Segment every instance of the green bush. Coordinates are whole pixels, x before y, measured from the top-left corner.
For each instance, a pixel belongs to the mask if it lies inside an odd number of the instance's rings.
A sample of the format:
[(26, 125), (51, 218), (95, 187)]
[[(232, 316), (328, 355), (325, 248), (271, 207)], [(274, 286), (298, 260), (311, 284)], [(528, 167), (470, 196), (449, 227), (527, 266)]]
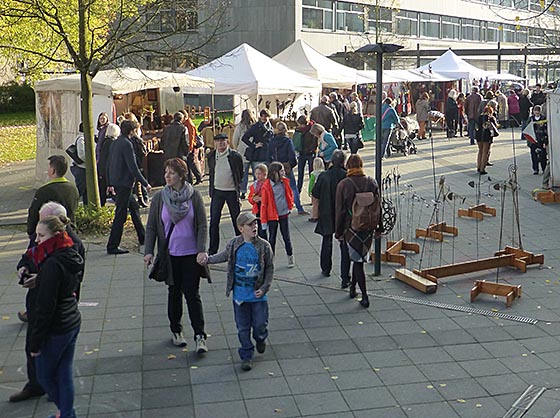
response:
[(90, 204), (86, 205), (80, 205), (77, 210), (75, 216), (75, 221), (78, 235), (98, 235), (108, 233), (110, 230), (114, 216), (114, 207), (105, 206), (98, 208)]
[(26, 112), (35, 110), (35, 95), (34, 91), (30, 85), (26, 84), (21, 85), (15, 82), (10, 82), (0, 86), (0, 112), (3, 113)]

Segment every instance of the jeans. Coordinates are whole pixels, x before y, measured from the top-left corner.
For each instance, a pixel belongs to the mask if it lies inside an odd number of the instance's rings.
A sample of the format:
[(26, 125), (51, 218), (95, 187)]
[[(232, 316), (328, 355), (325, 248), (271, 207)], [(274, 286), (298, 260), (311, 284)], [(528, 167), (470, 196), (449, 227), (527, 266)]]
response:
[(210, 233), (209, 253), (214, 254), (218, 252), (220, 239), (219, 234), (219, 227), (223, 206), (227, 203), (235, 235), (241, 234), (237, 228), (236, 221), (239, 215), (241, 206), (237, 192), (238, 191), (223, 191), (214, 189), (211, 200), (210, 209)]
[[(191, 184), (195, 182), (199, 184), (202, 180), (202, 174), (199, 169), (195, 161), (196, 156), (195, 155), (194, 151), (188, 154), (185, 161), (188, 167), (188, 180)], [(193, 175), (194, 177), (194, 182), (193, 179)]]
[(116, 196), (115, 205), (115, 214), (107, 246), (108, 251), (114, 250), (118, 248), (121, 242), (124, 225), (125, 224), (128, 212), (130, 211), (131, 216), (140, 244), (144, 244), (145, 233), (145, 229), (141, 220), (139, 210), (139, 204), (132, 196), (132, 191), (131, 187), (115, 187)]
[(25, 350), (27, 361), (27, 374), (28, 380), (23, 390), (32, 392), (37, 394), (44, 393), (44, 391), (37, 379), (36, 363), (36, 359), (30, 355), (30, 352), (28, 347), (30, 340), (33, 328), (29, 323), (26, 330), (26, 341)]
[(233, 300), (234, 316), (238, 332), (238, 336), (241, 346), (238, 350), (239, 355), (242, 361), (252, 360), (254, 350), (254, 346), (251, 339), (251, 330), (252, 328), (253, 339), (258, 342), (264, 341), (268, 336), (268, 301), (254, 302), (245, 302), (239, 305)]
[(86, 173), (86, 169), (77, 166), (73, 164), (70, 169), (70, 170), (74, 177), (77, 189), (78, 189), (79, 195), (82, 198), (84, 206), (88, 204), (87, 190)]
[(539, 172), (539, 165), (544, 172), (547, 163), (547, 149), (541, 148), (536, 144), (530, 143), (530, 151), (532, 166), (534, 172)]
[(388, 158), (391, 154), (391, 149), (389, 144), (389, 140), (392, 130), (391, 128), (388, 129), (383, 129), (382, 132), (382, 146), (381, 155), (383, 158), (386, 154)]
[(475, 144), (476, 124), (477, 123), (476, 119), (469, 119), (468, 122), (467, 131), (468, 129), (468, 136), (470, 140), (470, 144), (473, 145)]
[(277, 221), (273, 220), (268, 220), (268, 228), (269, 242), (272, 248), (273, 253), (275, 253), (275, 248), (278, 229), (280, 225), (280, 229), (285, 246), (287, 255), (289, 256), (293, 255), (293, 250), (290, 236), (289, 227), (289, 223), (288, 216), (282, 217)]
[(304, 209), (301, 203), (299, 190), (298, 190), (293, 170), (291, 170), (289, 174), (287, 176), (290, 182), (290, 186), (292, 190), (294, 198), (294, 203), (299, 213), (304, 212)]
[[(332, 269), (333, 234), (329, 235), (324, 235), (321, 243), (320, 262), (321, 272), (330, 273)], [(343, 241), (339, 243), (341, 257), (340, 274), (342, 281), (348, 281), (350, 278), (350, 258), (347, 244)]]
[(313, 167), (313, 161), (315, 157), (314, 153), (306, 155), (300, 154), (298, 160), (298, 171), (297, 188), (300, 194), (303, 186), (305, 166), (307, 163), (308, 169), (308, 173), (311, 174)]
[(36, 359), (37, 377), (39, 382), (60, 411), (60, 418), (75, 418), (74, 403), (73, 361), (77, 337), (80, 329), (79, 326), (64, 334), (58, 335), (50, 334), (41, 349), (40, 355)]
[(168, 287), (168, 316), (171, 331), (175, 333), (182, 333), (182, 326), (181, 321), (183, 313), (183, 295), (185, 298), (189, 316), (194, 335), (202, 335), (206, 339), (204, 316), (202, 303), (199, 291), (200, 279), (200, 266), (196, 260), (196, 255), (189, 255), (185, 256), (171, 256), (171, 264), (174, 281), (174, 285)]
[(244, 161), (243, 170), (243, 178), (241, 183), (240, 186), (241, 193), (247, 193), (249, 180), (249, 168), (251, 167), (252, 172), (254, 178), (254, 169), (252, 166), (251, 162)]

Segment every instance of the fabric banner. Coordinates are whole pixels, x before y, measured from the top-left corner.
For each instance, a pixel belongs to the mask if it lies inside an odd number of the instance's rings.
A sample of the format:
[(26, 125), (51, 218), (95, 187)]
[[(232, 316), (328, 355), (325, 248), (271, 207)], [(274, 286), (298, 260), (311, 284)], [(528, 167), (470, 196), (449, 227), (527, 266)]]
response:
[(549, 146), (548, 151), (551, 176), (550, 185), (553, 187), (560, 187), (560, 119), (558, 116), (560, 113), (560, 92), (547, 93), (547, 110), (548, 130)]

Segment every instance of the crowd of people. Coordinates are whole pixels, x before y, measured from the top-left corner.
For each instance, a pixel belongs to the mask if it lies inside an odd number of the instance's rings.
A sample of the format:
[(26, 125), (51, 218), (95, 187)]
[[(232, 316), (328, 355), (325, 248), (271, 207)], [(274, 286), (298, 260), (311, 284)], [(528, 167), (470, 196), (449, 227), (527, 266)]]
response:
[[(207, 156), (210, 215), (209, 223), (201, 191), (195, 186), (202, 181), (202, 174), (191, 165), (189, 155), (200, 146), (194, 125), (183, 112), (177, 112), (164, 130), (160, 145), (166, 159), (163, 169), (164, 187), (152, 195), (146, 227), (140, 218), (139, 207), (148, 203), (142, 197), (138, 183), (149, 193), (152, 189), (141, 168), (141, 134), (138, 123), (130, 113), (116, 124), (110, 123), (106, 114), (99, 115), (96, 154), (98, 173), (103, 205), (110, 196), (115, 204), (115, 214), (107, 244), (108, 255), (123, 255), (129, 251), (120, 247), (124, 224), (130, 212), (140, 245), (144, 245), (144, 262), (150, 270), (149, 276), (166, 284), (168, 289), (167, 311), (172, 343), (180, 348), (189, 344), (181, 323), (185, 298), (196, 354), (208, 353), (203, 304), (199, 289), (201, 278), (211, 281), (208, 264), (227, 262), (226, 295), (231, 296), (240, 345), (241, 370), (251, 371), (254, 352), (265, 353), (268, 334), (268, 292), (272, 282), (278, 229), (283, 239), (289, 267), (295, 266), (294, 251), (291, 239), (289, 217), (294, 205), (299, 214), (307, 214), (300, 201), (306, 165), (310, 181), (307, 192), (314, 202), (310, 220), (316, 223), (315, 231), (322, 236), (320, 266), (323, 276), (330, 276), (333, 265), (332, 258), (333, 236), (339, 243), (341, 255), (341, 287), (349, 290), (350, 297), (355, 298), (359, 287), (362, 307), (369, 307), (363, 264), (369, 259), (372, 240), (380, 227), (380, 192), (375, 180), (365, 175), (357, 146), (363, 121), (357, 101), (337, 104), (338, 96), (325, 96), (319, 106), (324, 119), (314, 121), (303, 116), (298, 119), (297, 152), (285, 122), (277, 122), (273, 128), (268, 109), (261, 110), (258, 121), (247, 109), (233, 136), (234, 149), (225, 133), (215, 134)], [(18, 313), (21, 320), (28, 323), (26, 345), (28, 383), (9, 399), (13, 403), (47, 394), (59, 410), (55, 417), (75, 418), (72, 363), (81, 321), (78, 304), (85, 267), (85, 249), (72, 227), (80, 196), (87, 205), (85, 174), (85, 143), (81, 133), (76, 139), (71, 171), (76, 177), (75, 185), (66, 179), (68, 165), (65, 155), (49, 156), (49, 182), (37, 190), (29, 210), (27, 229), (30, 245), (16, 268), (20, 284), (27, 289), (26, 311)], [(235, 237), (221, 248), (219, 230), (223, 207), (227, 204)], [(252, 210), (241, 212), (241, 201), (247, 195)], [(341, 147), (355, 151), (348, 159)], [(321, 124), (327, 119), (333, 123), (327, 128)]]
[[(471, 145), (478, 144), (477, 167), (477, 172), (481, 174), (487, 174), (487, 167), (493, 165), (489, 160), (491, 151), (491, 146), (495, 138), (500, 135), (500, 130), (513, 127), (521, 127), (521, 140), (527, 140), (527, 145), (530, 149), (531, 164), (534, 175), (545, 174), (544, 185), (548, 182), (547, 156), (548, 138), (545, 111), (546, 95), (539, 83), (532, 92), (528, 88), (516, 89), (511, 89), (506, 92), (491, 89), (481, 92), (478, 86), (473, 86), (470, 92), (466, 94), (452, 89), (448, 92), (444, 110), (446, 136), (450, 138), (463, 136), (463, 130), (466, 125), (466, 135), (469, 139)], [(418, 139), (426, 139), (426, 127), (429, 122), (430, 102), (430, 97), (428, 93), (423, 93), (416, 103), (417, 118), (419, 125)], [(525, 129), (533, 121), (534, 135), (526, 136)]]

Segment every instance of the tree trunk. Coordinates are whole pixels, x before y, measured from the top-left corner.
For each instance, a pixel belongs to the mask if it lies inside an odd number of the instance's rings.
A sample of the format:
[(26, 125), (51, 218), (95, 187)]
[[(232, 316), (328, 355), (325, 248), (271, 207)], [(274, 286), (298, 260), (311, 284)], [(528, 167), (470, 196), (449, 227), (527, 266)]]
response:
[(95, 146), (93, 130), (92, 101), (92, 78), (87, 70), (80, 71), (81, 87), (81, 113), (84, 131), (86, 159), (86, 173), (87, 195), (89, 204), (93, 205), (98, 208), (100, 207), (100, 198), (98, 186), (98, 181), (95, 152)]

